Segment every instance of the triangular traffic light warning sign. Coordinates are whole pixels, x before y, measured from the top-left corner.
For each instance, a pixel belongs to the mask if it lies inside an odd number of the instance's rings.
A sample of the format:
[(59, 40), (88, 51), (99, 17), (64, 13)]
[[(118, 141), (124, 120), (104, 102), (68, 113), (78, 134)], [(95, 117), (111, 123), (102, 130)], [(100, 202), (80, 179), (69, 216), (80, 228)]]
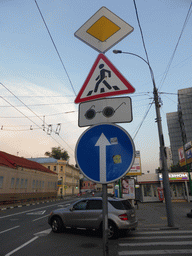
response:
[(88, 75), (84, 83), (75, 100), (75, 103), (79, 103), (88, 101), (101, 98), (112, 96), (126, 94), (134, 93), (135, 89), (125, 78), (107, 58), (104, 54), (99, 54)]

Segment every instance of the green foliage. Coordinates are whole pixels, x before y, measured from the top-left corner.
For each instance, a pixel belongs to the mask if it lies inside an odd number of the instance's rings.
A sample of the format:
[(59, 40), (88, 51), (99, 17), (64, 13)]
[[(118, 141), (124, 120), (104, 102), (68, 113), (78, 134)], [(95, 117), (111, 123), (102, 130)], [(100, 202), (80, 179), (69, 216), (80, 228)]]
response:
[(62, 149), (59, 147), (52, 147), (52, 151), (50, 152), (45, 152), (45, 156), (53, 157), (54, 158), (60, 160), (58, 159), (67, 160), (65, 161), (69, 160), (69, 156), (67, 151), (63, 149)]
[(181, 167), (179, 163), (175, 165), (172, 165), (170, 169), (171, 169), (170, 172), (186, 172), (187, 171), (187, 167), (185, 166)]

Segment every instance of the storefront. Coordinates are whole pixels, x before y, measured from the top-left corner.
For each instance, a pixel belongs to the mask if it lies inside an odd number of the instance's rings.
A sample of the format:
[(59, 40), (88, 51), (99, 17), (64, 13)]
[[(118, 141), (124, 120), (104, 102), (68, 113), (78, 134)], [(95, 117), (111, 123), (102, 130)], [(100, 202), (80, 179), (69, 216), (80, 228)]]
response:
[(142, 202), (152, 202), (159, 201), (158, 193), (158, 189), (156, 188), (160, 187), (160, 183), (158, 175), (158, 174), (153, 173), (155, 174), (146, 174), (137, 177), (137, 181), (136, 184), (140, 186), (135, 190), (140, 191), (136, 193), (139, 194), (139, 198), (136, 198)]
[[(170, 189), (171, 196), (172, 200), (185, 200), (190, 201), (192, 200), (192, 196), (190, 190), (190, 186), (189, 182), (188, 173), (184, 172), (182, 173), (169, 173)], [(159, 174), (159, 179), (162, 186), (162, 174)]]
[[(139, 200), (143, 202), (157, 202), (162, 200), (159, 195), (160, 188), (164, 187), (163, 186), (163, 183), (162, 174), (145, 174), (137, 177), (137, 181), (136, 184), (139, 185), (139, 192), (140, 197)], [(169, 173), (170, 189), (171, 196), (172, 200), (181, 200), (192, 201), (192, 195), (190, 192), (190, 186), (189, 182), (188, 173)]]

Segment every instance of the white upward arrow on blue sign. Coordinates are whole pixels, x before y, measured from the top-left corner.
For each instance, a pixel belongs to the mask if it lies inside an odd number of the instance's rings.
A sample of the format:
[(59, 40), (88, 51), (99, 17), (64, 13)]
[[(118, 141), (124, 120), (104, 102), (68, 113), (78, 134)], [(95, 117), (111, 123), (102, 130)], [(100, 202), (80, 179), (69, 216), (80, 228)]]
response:
[(99, 146), (99, 159), (100, 163), (99, 161), (100, 167), (100, 182), (102, 183), (106, 183), (106, 146), (107, 146), (111, 145), (103, 133), (102, 133), (97, 142), (95, 146)]
[(132, 139), (128, 133), (121, 127), (113, 124), (102, 124), (100, 125), (96, 125), (89, 128), (81, 135), (76, 145), (75, 154), (76, 160), (79, 167), (83, 174), (89, 179), (97, 183), (105, 184), (108, 183), (113, 182), (124, 176), (128, 172), (132, 166), (135, 158), (135, 148)]

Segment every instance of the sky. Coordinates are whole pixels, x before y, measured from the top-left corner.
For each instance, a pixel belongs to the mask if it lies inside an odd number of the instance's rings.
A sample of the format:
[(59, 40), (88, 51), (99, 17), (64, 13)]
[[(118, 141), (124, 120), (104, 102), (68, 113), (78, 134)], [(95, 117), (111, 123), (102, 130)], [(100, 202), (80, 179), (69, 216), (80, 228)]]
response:
[[(135, 93), (127, 95), (132, 98), (133, 122), (120, 124), (134, 139), (135, 148), (141, 152), (141, 158), (142, 172), (150, 171), (152, 174), (159, 165), (159, 142), (157, 124), (155, 120), (156, 116), (154, 103), (145, 118), (146, 113), (153, 100), (153, 86), (148, 65), (140, 58), (126, 54), (114, 54), (112, 50), (116, 49), (137, 54), (146, 60), (146, 55), (136, 14), (134, 0), (99, 0), (95, 1), (85, 0), (32, 0), (28, 1), (18, 0), (0, 0), (0, 71), (0, 129), (1, 137), (0, 150), (15, 155), (28, 158), (33, 157), (44, 157), (45, 151), (51, 151), (51, 148), (59, 146), (68, 151), (70, 158), (69, 163), (75, 164), (74, 153), (75, 147), (79, 137), (88, 127), (78, 127), (78, 105), (74, 101), (99, 53), (94, 49), (75, 37), (74, 33), (103, 6), (104, 6), (134, 28), (134, 31), (106, 52), (106, 56), (112, 63), (135, 88)], [(192, 65), (192, 16), (188, 18), (184, 28), (183, 28), (192, 0), (135, 0), (136, 6), (150, 65), (153, 71), (162, 104), (161, 109), (161, 115), (165, 146), (170, 147), (166, 118), (166, 113), (177, 111), (177, 93), (179, 89), (191, 87), (192, 75), (191, 69)]]

